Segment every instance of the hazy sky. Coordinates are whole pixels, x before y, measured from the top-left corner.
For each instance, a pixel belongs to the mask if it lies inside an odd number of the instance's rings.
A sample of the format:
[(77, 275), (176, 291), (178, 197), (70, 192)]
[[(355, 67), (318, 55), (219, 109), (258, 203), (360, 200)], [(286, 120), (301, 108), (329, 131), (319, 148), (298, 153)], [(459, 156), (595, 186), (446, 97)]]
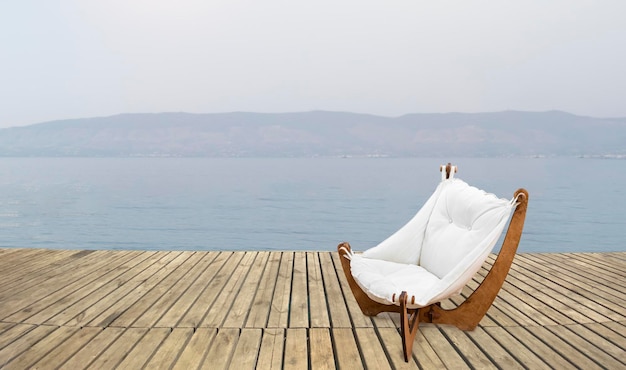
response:
[(626, 1), (537, 0), (513, 1), (411, 1), (177, 0), (55, 0), (9, 0), (0, 2), (0, 128), (60, 119), (110, 115), (118, 113), (180, 111), (202, 113), (238, 111), (275, 112), (319, 110), (351, 111), (391, 116), (422, 112), (469, 112), (509, 110), (561, 110), (598, 117), (626, 116)]

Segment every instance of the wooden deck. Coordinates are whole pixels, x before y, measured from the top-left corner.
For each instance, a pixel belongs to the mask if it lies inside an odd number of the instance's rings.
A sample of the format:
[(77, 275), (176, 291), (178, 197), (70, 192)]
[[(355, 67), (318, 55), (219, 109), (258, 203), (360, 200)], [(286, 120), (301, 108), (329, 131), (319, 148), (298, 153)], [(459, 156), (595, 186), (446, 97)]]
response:
[[(512, 270), (494, 305), (475, 331), (464, 332), (452, 327), (422, 324), (414, 346), (413, 361), (405, 363), (402, 357), (397, 315), (383, 314), (373, 319), (363, 316), (351, 295), (335, 252), (152, 252), (130, 251), (62, 251), (0, 248), (0, 367), (11, 368), (166, 368), (187, 369), (200, 367), (213, 369), (292, 368), (302, 369), (355, 368), (383, 369), (388, 368), (584, 368), (626, 368), (626, 253), (519, 254), (516, 258)], [(492, 257), (462, 294), (470, 293), (493, 261)], [(453, 306), (461, 297), (443, 304)]]

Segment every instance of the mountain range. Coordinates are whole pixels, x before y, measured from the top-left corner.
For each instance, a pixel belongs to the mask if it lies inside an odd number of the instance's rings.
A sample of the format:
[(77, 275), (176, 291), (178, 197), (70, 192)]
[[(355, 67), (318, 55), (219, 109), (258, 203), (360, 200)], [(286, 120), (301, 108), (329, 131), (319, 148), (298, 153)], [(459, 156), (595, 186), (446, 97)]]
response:
[(119, 114), (115, 116), (51, 121), (27, 126), (0, 129), (0, 156), (61, 156), (106, 157), (110, 156), (255, 157), (367, 156), (418, 157), (446, 157), (455, 156), (478, 157), (505, 156), (626, 156), (626, 118), (598, 118), (575, 115), (559, 111), (535, 112), (510, 111), (482, 113), (409, 114), (397, 117), (390, 117), (342, 112), (312, 111), (297, 113), (247, 113), (243, 112), (206, 114), (176, 113)]

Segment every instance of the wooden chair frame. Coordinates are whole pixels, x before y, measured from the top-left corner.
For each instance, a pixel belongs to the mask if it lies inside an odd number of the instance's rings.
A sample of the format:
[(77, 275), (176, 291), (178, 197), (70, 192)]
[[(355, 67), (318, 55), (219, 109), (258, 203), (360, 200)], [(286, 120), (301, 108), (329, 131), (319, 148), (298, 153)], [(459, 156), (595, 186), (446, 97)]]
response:
[[(401, 316), (401, 330), (404, 358), (407, 363), (411, 356), (412, 348), (417, 331), (420, 322), (453, 325), (462, 330), (474, 330), (490, 307), (502, 286), (509, 271), (518, 247), (524, 224), (528, 200), (528, 192), (521, 188), (516, 191), (514, 196), (518, 203), (509, 223), (508, 229), (500, 251), (493, 265), (485, 278), (475, 291), (461, 304), (456, 308), (448, 310), (441, 308), (440, 303), (435, 303), (422, 308), (413, 309), (407, 308), (407, 294), (404, 290), (399, 297), (399, 306), (382, 304), (371, 299), (358, 285), (351, 274), (350, 261), (345, 255), (351, 253), (350, 243), (345, 242), (338, 245), (338, 252), (345, 275), (356, 300), (363, 313), (368, 316), (375, 316), (382, 312), (398, 312)], [(451, 169), (447, 168), (448, 174)]]

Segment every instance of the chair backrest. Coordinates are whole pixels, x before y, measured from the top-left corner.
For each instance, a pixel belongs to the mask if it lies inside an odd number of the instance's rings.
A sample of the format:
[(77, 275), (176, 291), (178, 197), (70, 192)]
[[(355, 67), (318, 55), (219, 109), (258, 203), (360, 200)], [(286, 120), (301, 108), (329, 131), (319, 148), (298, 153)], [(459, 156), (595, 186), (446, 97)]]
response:
[(458, 179), (450, 179), (444, 181), (429, 218), (425, 231), (418, 264), (441, 279), (452, 280), (473, 276), (480, 267), (498, 240), (510, 216), (513, 206), (511, 202), (473, 187)]

